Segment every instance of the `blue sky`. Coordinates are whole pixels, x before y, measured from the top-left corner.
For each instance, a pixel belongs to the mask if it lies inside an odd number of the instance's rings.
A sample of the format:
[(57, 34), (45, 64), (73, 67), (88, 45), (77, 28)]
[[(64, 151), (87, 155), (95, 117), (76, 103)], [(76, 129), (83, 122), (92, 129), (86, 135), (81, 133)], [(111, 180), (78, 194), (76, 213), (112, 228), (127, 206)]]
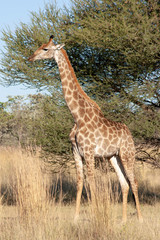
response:
[[(39, 8), (43, 9), (45, 4), (51, 2), (56, 2), (53, 0), (45, 0), (47, 1), (41, 0), (23, 0), (25, 1), (19, 0), (3, 0), (2, 2), (1, 0), (0, 11), (0, 38), (2, 37), (2, 33), (1, 31), (7, 27), (10, 27), (11, 30), (14, 31), (15, 27), (19, 25), (20, 22), (29, 23), (30, 21), (30, 12), (34, 11), (38, 12)], [(7, 101), (7, 96), (25, 95), (30, 94), (36, 93), (36, 89), (27, 89), (25, 86), (21, 85), (13, 86), (9, 87), (5, 87), (1, 85), (0, 86), (0, 102), (4, 102)], [(65, 4), (68, 8), (71, 5), (70, 0), (56, 0), (57, 4), (61, 9)], [(4, 42), (0, 40), (0, 50), (3, 50), (4, 46)], [(0, 78), (0, 82), (1, 84), (1, 80)]]

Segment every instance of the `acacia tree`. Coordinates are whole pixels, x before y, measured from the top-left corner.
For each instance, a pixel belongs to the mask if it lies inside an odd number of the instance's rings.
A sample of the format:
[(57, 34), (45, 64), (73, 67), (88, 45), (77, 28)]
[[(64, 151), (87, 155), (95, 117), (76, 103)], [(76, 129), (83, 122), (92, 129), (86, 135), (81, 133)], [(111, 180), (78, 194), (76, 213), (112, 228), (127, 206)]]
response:
[(41, 10), (37, 13), (31, 13), (31, 21), (29, 25), (22, 23), (16, 29), (14, 33), (7, 29), (3, 31), (3, 39), (5, 42), (7, 51), (3, 55), (1, 72), (4, 74), (4, 81), (8, 84), (22, 83), (34, 86), (40, 88), (45, 86), (51, 89), (55, 93), (61, 90), (58, 71), (54, 61), (35, 62), (32, 66), (27, 60), (34, 50), (47, 40), (50, 34), (54, 34), (55, 38), (55, 42), (66, 42), (65, 47), (69, 55), (77, 76), (87, 93), (97, 100), (106, 115), (115, 120), (121, 120), (127, 123), (136, 137), (141, 138), (159, 138), (160, 132), (159, 125), (160, 115), (159, 111), (160, 107), (160, 97), (159, 74), (160, 55), (159, 34), (160, 27), (159, 18), (159, 1), (152, 0), (144, 1), (138, 0), (129, 1), (117, 0), (113, 1), (109, 0), (75, 0), (71, 9), (60, 10), (53, 4), (46, 5), (44, 10)]
[[(132, 129), (134, 121), (138, 127), (133, 129), (135, 135), (146, 137), (156, 136), (158, 139), (160, 136), (159, 128), (160, 100), (160, 83), (159, 79), (160, 73), (160, 47), (159, 42), (160, 36), (159, 32), (160, 28), (160, 24), (159, 20), (160, 14), (159, 8), (160, 4), (159, 1), (115, 1), (105, 0), (101, 1), (77, 0), (72, 10), (64, 20), (64, 26), (66, 30), (66, 38), (70, 41), (75, 42), (82, 46), (85, 46), (85, 50), (89, 47), (87, 54), (81, 54), (81, 60), (88, 54), (84, 61), (85, 67), (81, 66), (81, 70), (85, 69), (87, 84), (90, 85), (89, 91), (93, 92), (101, 99), (106, 99), (105, 104), (103, 100), (103, 107), (109, 107), (114, 118), (120, 115), (121, 120), (124, 115), (125, 119), (128, 123)], [(132, 118), (127, 119), (130, 114)]]

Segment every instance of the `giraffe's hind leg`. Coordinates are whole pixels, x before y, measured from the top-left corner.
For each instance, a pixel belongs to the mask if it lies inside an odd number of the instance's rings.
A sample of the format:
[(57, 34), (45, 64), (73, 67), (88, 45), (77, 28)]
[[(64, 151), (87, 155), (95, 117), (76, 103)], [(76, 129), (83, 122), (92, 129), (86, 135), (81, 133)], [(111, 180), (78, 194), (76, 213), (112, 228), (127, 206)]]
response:
[(134, 171), (129, 169), (127, 169), (126, 172), (128, 179), (130, 183), (131, 188), (134, 195), (136, 206), (138, 218), (140, 222), (143, 222), (143, 220), (140, 209), (140, 204), (138, 194), (138, 184), (134, 175)]
[(127, 181), (126, 177), (122, 168), (120, 165), (119, 156), (112, 156), (114, 157), (110, 158), (110, 161), (113, 167), (114, 168), (119, 180), (121, 186), (123, 198), (123, 212), (122, 221), (125, 222), (126, 222), (127, 218), (127, 202), (129, 187), (129, 185)]
[(138, 194), (138, 186), (135, 176), (134, 171), (134, 167), (135, 157), (132, 155), (130, 155), (126, 156), (126, 154), (122, 154), (121, 152), (120, 156), (122, 164), (128, 180), (131, 188), (134, 195), (136, 206), (138, 218), (140, 222), (143, 222), (143, 220), (140, 209), (140, 206)]

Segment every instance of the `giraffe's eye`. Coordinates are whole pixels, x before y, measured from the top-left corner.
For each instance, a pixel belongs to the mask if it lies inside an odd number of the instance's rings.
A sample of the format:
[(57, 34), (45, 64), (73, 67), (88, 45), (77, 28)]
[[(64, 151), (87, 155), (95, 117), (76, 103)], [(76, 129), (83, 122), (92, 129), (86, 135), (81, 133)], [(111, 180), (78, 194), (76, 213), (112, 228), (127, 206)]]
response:
[(42, 50), (47, 51), (49, 50), (44, 48), (44, 49)]

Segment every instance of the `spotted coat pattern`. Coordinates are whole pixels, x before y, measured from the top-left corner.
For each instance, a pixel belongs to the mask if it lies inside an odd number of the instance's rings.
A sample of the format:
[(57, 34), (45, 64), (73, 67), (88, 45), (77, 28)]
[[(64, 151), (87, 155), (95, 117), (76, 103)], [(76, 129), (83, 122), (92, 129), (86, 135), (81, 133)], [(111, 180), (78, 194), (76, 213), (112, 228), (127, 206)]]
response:
[(75, 124), (70, 133), (70, 137), (73, 147), (73, 151), (77, 172), (77, 191), (76, 208), (75, 219), (77, 219), (79, 215), (80, 204), (83, 185), (83, 169), (82, 158), (85, 159), (88, 172), (88, 177), (91, 191), (92, 199), (94, 199), (96, 190), (95, 188), (94, 175), (94, 161), (95, 157), (102, 157), (110, 161), (116, 172), (121, 185), (123, 196), (123, 221), (126, 221), (127, 217), (126, 211), (129, 186), (130, 185), (134, 194), (137, 210), (139, 220), (142, 221), (142, 218), (140, 210), (137, 185), (134, 174), (135, 149), (133, 140), (130, 132), (126, 125), (121, 123), (111, 121), (105, 118), (99, 106), (91, 99), (87, 95), (82, 89), (79, 84), (66, 52), (60, 45), (55, 45), (52, 40), (54, 39), (51, 37), (48, 43), (41, 46), (29, 59), (30, 61), (34, 61), (38, 59), (44, 59), (53, 57), (57, 62), (60, 74), (64, 97), (70, 111), (74, 119)]

